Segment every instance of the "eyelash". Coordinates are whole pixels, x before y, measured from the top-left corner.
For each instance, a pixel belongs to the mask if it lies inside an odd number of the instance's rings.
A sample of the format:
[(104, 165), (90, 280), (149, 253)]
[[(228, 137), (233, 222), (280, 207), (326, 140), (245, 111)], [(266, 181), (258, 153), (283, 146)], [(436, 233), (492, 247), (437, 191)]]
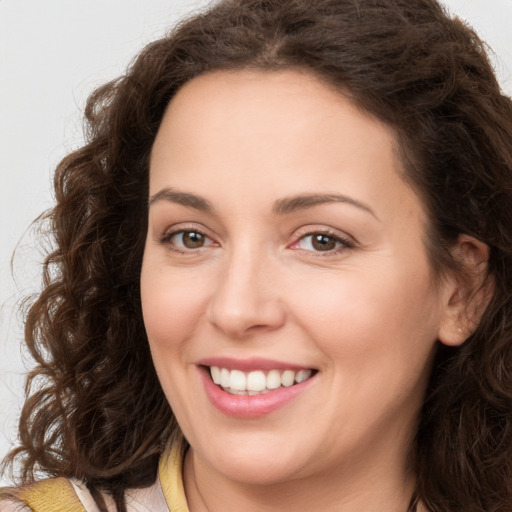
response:
[[(299, 236), (296, 241), (292, 243), (289, 247), (296, 250), (300, 250), (321, 257), (330, 256), (349, 249), (353, 249), (356, 245), (353, 240), (342, 236), (327, 229), (306, 232)], [(174, 252), (182, 254), (190, 254), (209, 246), (214, 245), (215, 241), (201, 230), (193, 228), (183, 228), (178, 230), (167, 233), (161, 237), (160, 242), (168, 247)], [(339, 246), (325, 251), (318, 250), (304, 249), (296, 246), (309, 237), (314, 237), (321, 236), (328, 238)], [(199, 235), (210, 242), (195, 248), (182, 248), (171, 241), (175, 236), (188, 234), (186, 233)], [(315, 243), (312, 240), (311, 244)]]

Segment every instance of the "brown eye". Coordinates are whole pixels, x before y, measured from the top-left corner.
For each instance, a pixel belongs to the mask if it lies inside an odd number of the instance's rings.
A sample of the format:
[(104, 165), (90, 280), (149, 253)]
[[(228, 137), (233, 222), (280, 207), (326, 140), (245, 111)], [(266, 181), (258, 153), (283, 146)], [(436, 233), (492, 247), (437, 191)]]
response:
[(209, 237), (198, 231), (188, 230), (190, 231), (182, 230), (169, 235), (164, 241), (172, 246), (174, 246), (179, 250), (190, 250), (199, 249), (210, 245), (214, 242)]
[(189, 249), (194, 249), (199, 248), (204, 246), (205, 242), (205, 236), (200, 233), (192, 231), (186, 231), (181, 233), (181, 238), (183, 246)]
[(313, 248), (317, 251), (329, 251), (335, 249), (337, 246), (337, 241), (333, 237), (323, 234), (316, 234), (312, 235), (311, 244)]
[(315, 232), (303, 236), (294, 244), (294, 248), (310, 251), (313, 253), (330, 253), (334, 254), (345, 249), (349, 249), (354, 247), (354, 244), (349, 240), (327, 232)]

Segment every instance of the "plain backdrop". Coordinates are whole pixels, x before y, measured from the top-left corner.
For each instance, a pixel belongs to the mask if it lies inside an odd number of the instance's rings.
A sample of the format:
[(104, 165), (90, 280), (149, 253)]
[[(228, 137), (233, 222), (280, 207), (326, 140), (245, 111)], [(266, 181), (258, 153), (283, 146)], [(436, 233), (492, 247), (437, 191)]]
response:
[[(0, 461), (16, 440), (16, 425), (22, 402), (24, 376), (31, 363), (21, 345), (23, 325), (18, 306), (21, 299), (39, 289), (42, 252), (34, 232), (29, 229), (32, 221), (43, 211), (52, 205), (51, 178), (54, 168), (61, 158), (81, 144), (81, 111), (90, 92), (99, 85), (121, 74), (129, 62), (145, 44), (163, 34), (167, 29), (189, 13), (202, 9), (209, 3), (204, 0), (0, 0)], [(445, 0), (450, 10), (468, 21), (494, 50), (494, 64), (504, 89), (512, 96), (512, 0)], [(0, 485), (7, 483), (6, 479), (0, 479)]]

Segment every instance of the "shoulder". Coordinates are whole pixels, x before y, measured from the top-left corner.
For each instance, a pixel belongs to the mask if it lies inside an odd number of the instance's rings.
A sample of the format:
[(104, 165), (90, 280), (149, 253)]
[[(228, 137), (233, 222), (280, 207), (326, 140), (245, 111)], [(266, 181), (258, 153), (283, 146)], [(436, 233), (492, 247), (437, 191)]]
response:
[(14, 488), (2, 487), (0, 490), (0, 512), (30, 512), (31, 510), (28, 506), (21, 501), (19, 497), (20, 489)]
[(52, 478), (39, 481), (33, 484), (18, 488), (2, 489), (0, 492), (0, 512), (23, 512), (27, 511), (40, 512), (87, 512), (77, 495), (75, 488), (71, 481), (65, 478)]
[(0, 502), (0, 512), (31, 512), (31, 509), (29, 507), (18, 501), (14, 501), (10, 499), (8, 500), (3, 500), (3, 498)]
[[(84, 483), (74, 479), (54, 478), (40, 481), (30, 486), (18, 488), (0, 489), (0, 512), (100, 512), (98, 506)], [(150, 487), (127, 489), (125, 495), (127, 512), (165, 512), (169, 511), (162, 489), (158, 476)], [(117, 510), (113, 500), (109, 495), (103, 494), (107, 510), (111, 512)], [(188, 511), (185, 507), (176, 510)]]

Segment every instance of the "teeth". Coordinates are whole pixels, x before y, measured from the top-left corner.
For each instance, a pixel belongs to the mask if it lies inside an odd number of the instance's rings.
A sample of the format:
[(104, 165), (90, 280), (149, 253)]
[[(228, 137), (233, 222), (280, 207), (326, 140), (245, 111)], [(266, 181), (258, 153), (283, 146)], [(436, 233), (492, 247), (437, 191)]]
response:
[(300, 383), (310, 378), (313, 370), (303, 369), (296, 372), (292, 370), (281, 371), (276, 369), (270, 370), (267, 374), (260, 370), (253, 371), (246, 373), (239, 370), (230, 370), (213, 366), (211, 366), (210, 371), (213, 382), (232, 394), (245, 395), (255, 395), (264, 393), (282, 386), (289, 387), (296, 383)]
[(301, 370), (296, 374), (295, 378), (295, 382), (298, 383), (302, 382), (308, 379), (311, 375), (311, 370)]
[(230, 387), (230, 371), (224, 368), (220, 370), (220, 384), (221, 386), (226, 388)]
[(263, 391), (266, 387), (266, 378), (265, 374), (261, 371), (253, 371), (248, 374), (247, 381), (247, 391)]
[(281, 376), (279, 371), (277, 370), (271, 370), (267, 375), (266, 381), (267, 379), (266, 387), (269, 389), (276, 389), (280, 387), (281, 385)]
[(238, 370), (232, 370), (230, 373), (229, 386), (231, 390), (242, 391), (247, 390), (247, 379), (244, 373)]
[(294, 384), (295, 380), (295, 372), (291, 370), (285, 370), (281, 376), (281, 384), (286, 387), (288, 387)]
[(211, 367), (210, 370), (212, 379), (215, 384), (219, 385), (221, 381), (220, 376), (220, 369), (217, 367)]

